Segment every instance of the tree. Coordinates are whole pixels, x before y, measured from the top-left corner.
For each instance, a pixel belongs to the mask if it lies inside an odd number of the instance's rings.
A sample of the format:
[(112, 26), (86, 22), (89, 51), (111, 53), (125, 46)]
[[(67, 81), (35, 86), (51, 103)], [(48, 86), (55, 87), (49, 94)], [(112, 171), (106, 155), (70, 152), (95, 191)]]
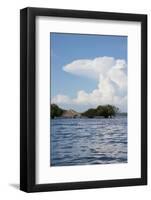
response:
[(91, 118), (98, 116), (102, 116), (106, 118), (111, 117), (116, 115), (119, 110), (117, 107), (110, 105), (106, 105), (102, 106), (100, 105), (95, 109), (89, 109), (83, 113), (81, 114), (84, 116)]
[(51, 118), (54, 119), (52, 118), (61, 116), (64, 110), (60, 108), (60, 107), (55, 104), (52, 104), (51, 107)]
[(93, 108), (89, 109), (83, 113), (81, 114), (84, 116), (88, 116), (86, 117), (92, 118), (96, 116), (96, 109), (91, 109)]

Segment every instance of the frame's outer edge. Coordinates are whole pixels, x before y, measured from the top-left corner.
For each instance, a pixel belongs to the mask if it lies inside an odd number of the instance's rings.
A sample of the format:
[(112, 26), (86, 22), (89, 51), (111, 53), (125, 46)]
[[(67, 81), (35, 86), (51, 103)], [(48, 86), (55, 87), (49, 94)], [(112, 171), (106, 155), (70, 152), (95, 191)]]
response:
[(25, 192), (30, 192), (33, 188), (35, 184), (35, 47), (34, 45), (36, 41), (32, 40), (35, 36), (35, 26), (33, 26), (35, 20), (31, 12), (29, 12), (29, 7), (24, 9), (20, 10), (20, 190), (27, 191)]
[(147, 149), (148, 145), (147, 144), (147, 15), (144, 15), (141, 22), (141, 177), (142, 181), (146, 186), (147, 184), (147, 164), (148, 166), (147, 159)]
[(142, 21), (142, 18), (147, 15), (141, 14), (124, 13), (108, 12), (98, 11), (82, 10), (62, 9), (50, 8), (30, 7), (25, 8), (28, 9), (36, 16), (42, 16), (59, 17), (76, 18), (93, 19), (100, 20), (109, 20), (126, 21), (133, 21), (137, 22), (138, 21)]
[(27, 132), (27, 9), (24, 9), (20, 11), (20, 189), (24, 191), (27, 191), (27, 180), (28, 182), (27, 173)]
[(36, 71), (35, 60), (36, 56), (35, 51), (35, 36), (36, 38), (35, 31), (35, 15), (30, 8), (27, 8), (27, 57), (27, 106), (27, 144), (28, 148), (27, 151), (28, 161), (27, 159), (28, 165), (28, 175), (27, 173), (28, 178), (28, 182), (27, 192), (29, 192), (33, 191), (36, 183), (36, 134), (36, 125), (35, 121), (36, 117), (36, 85), (35, 87), (36, 81)]

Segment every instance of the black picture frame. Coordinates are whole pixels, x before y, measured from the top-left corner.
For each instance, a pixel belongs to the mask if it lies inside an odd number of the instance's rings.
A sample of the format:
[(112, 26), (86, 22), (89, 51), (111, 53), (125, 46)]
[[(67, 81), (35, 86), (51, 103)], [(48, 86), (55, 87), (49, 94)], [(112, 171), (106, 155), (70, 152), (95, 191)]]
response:
[[(37, 8), (28, 7), (28, 8), (21, 9), (20, 14), (20, 190), (27, 192), (40, 192), (49, 191), (81, 189), (97, 188), (114, 187), (143, 185), (147, 185), (147, 15), (139, 14), (128, 14), (120, 13), (102, 12), (69, 10), (59, 9)], [(35, 147), (36, 143), (35, 142), (36, 133), (35, 124), (35, 113), (36, 109), (35, 107), (36, 97), (35, 90), (36, 86), (35, 82), (36, 78), (35, 71), (36, 73), (35, 56), (35, 20), (37, 16), (47, 16), (62, 17), (75, 18), (92, 19), (115, 20), (135, 22), (141, 22), (141, 156), (141, 178), (124, 179), (116, 180), (105, 180), (81, 182), (60, 183), (40, 184), (36, 184), (35, 180), (36, 178), (36, 169), (35, 156), (36, 152)]]

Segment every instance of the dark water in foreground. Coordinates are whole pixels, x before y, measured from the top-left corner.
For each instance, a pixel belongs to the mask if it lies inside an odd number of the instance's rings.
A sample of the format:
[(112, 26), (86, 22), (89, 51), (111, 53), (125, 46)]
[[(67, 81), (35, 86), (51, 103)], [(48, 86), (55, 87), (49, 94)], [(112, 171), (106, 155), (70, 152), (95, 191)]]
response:
[(127, 162), (127, 116), (120, 116), (110, 119), (86, 119), (62, 119), (60, 118), (51, 120), (51, 139), (50, 160), (51, 166), (64, 166), (79, 165), (102, 164), (119, 163), (123, 163)]

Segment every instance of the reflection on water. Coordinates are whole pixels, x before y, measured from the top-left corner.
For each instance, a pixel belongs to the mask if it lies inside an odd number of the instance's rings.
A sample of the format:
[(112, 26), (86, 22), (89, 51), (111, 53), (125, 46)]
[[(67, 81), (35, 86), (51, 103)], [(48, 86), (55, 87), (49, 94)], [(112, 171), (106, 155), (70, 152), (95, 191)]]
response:
[(85, 118), (77, 119), (65, 119), (59, 118), (51, 120), (50, 149), (50, 166), (62, 166), (98, 164), (123, 163), (127, 162), (127, 117), (123, 116), (119, 116), (121, 117), (117, 117), (109, 119), (94, 119), (96, 118), (90, 119)]

